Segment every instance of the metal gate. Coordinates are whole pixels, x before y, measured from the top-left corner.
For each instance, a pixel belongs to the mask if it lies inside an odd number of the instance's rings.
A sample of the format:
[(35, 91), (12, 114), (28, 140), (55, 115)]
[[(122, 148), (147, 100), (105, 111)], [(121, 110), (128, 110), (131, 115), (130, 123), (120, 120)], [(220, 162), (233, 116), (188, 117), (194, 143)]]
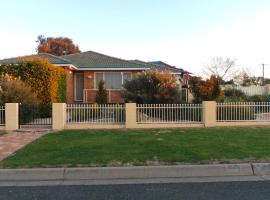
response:
[(34, 105), (20, 104), (19, 107), (19, 127), (22, 128), (51, 128), (52, 126), (52, 105)]

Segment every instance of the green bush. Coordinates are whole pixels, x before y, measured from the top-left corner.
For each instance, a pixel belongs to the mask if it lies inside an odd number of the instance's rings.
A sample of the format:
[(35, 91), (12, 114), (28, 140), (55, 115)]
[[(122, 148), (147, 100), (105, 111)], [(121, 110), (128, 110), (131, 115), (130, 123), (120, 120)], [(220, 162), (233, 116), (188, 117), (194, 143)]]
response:
[(61, 103), (65, 103), (67, 100), (67, 93), (66, 88), (67, 90), (67, 85), (66, 74), (63, 73), (62, 72), (58, 81), (58, 91), (57, 102)]
[(240, 90), (234, 89), (227, 89), (225, 90), (224, 91), (224, 95), (227, 97), (236, 97), (234, 96), (243, 97), (241, 98), (246, 99), (246, 97), (245, 93)]
[(233, 89), (225, 89), (224, 92), (224, 96), (221, 96), (216, 99), (217, 102), (242, 102), (247, 101), (247, 97), (241, 90)]
[(100, 80), (98, 86), (98, 90), (96, 96), (96, 103), (99, 104), (107, 104), (108, 102), (108, 96), (107, 92), (105, 88), (105, 82), (102, 80)]
[(168, 103), (168, 104), (173, 103), (181, 103), (179, 92), (179, 86), (176, 82), (176, 78), (171, 74), (161, 73), (154, 71), (149, 71), (138, 74), (137, 76), (130, 81), (127, 81), (124, 86), (125, 89), (124, 96), (128, 102), (134, 102), (143, 104)]
[(253, 96), (251, 96), (247, 98), (248, 101), (253, 102), (270, 102), (270, 96), (255, 95)]

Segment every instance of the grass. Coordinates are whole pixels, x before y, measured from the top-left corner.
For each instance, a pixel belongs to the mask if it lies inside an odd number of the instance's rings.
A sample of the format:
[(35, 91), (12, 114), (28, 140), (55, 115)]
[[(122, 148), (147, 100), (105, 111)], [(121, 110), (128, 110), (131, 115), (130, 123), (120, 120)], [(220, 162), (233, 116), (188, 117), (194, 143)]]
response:
[(136, 130), (99, 130), (63, 131), (56, 133), (51, 133), (28, 145), (0, 163), (0, 167), (7, 168), (32, 167), (52, 167), (75, 166), (107, 166), (130, 165), (144, 165), (167, 164), (192, 163), (223, 163), (265, 160), (270, 160), (270, 127), (251, 127), (247, 128), (225, 128), (191, 129)]

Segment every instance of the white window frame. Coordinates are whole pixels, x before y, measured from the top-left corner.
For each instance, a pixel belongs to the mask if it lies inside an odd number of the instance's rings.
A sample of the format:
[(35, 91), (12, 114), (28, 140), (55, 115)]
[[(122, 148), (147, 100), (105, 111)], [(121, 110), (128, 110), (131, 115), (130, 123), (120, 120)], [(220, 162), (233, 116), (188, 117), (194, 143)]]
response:
[[(133, 76), (132, 72), (119, 72), (121, 73), (121, 77), (122, 87), (121, 89), (105, 89), (108, 90), (114, 90), (116, 91), (123, 90), (124, 78), (124, 73), (127, 73), (131, 75), (131, 80), (133, 77)], [(104, 81), (106, 82), (105, 77), (105, 73), (109, 73), (107, 72), (94, 72), (94, 89), (97, 90), (98, 90), (96, 82), (96, 74), (100, 73), (104, 74), (102, 76)], [(108, 72), (111, 73), (120, 73), (118, 72)]]

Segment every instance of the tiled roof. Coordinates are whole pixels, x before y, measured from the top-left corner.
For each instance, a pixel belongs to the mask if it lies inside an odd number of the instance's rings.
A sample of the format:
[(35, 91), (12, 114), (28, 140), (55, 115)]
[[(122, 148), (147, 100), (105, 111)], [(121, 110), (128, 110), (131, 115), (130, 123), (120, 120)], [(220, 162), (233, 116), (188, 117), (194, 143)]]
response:
[(0, 64), (12, 64), (17, 63), (23, 61), (27, 61), (32, 60), (36, 58), (43, 58), (47, 59), (53, 64), (71, 64), (71, 62), (67, 60), (57, 56), (52, 55), (52, 54), (45, 53), (42, 53), (38, 54), (32, 55), (17, 57), (11, 58), (0, 60)]
[(97, 69), (105, 68), (110, 69), (122, 68), (143, 69), (156, 69), (162, 71), (170, 71), (174, 73), (181, 73), (186, 72), (182, 69), (180, 69), (160, 61), (150, 62), (146, 62), (138, 60), (126, 60), (114, 57), (91, 51), (79, 53), (61, 56), (57, 56), (50, 54), (46, 53), (42, 53), (33, 55), (18, 57), (0, 60), (0, 64), (8, 64), (17, 63), (21, 61), (31, 60), (37, 58), (45, 58), (49, 60), (53, 64), (71, 64), (75, 66), (80, 69), (88, 68)]
[(175, 66), (172, 66), (161, 61), (147, 62), (142, 61), (138, 60), (132, 60), (132, 62), (142, 63), (149, 66), (151, 69), (155, 69), (161, 71), (169, 71), (173, 73), (181, 73), (181, 74), (186, 71), (182, 70), (184, 69), (173, 67)]
[(148, 68), (148, 65), (140, 63), (137, 63), (117, 58), (109, 56), (95, 52), (91, 51), (87, 51), (87, 52), (78, 53), (62, 56), (60, 57), (70, 61), (76, 66), (79, 68), (128, 68)]

